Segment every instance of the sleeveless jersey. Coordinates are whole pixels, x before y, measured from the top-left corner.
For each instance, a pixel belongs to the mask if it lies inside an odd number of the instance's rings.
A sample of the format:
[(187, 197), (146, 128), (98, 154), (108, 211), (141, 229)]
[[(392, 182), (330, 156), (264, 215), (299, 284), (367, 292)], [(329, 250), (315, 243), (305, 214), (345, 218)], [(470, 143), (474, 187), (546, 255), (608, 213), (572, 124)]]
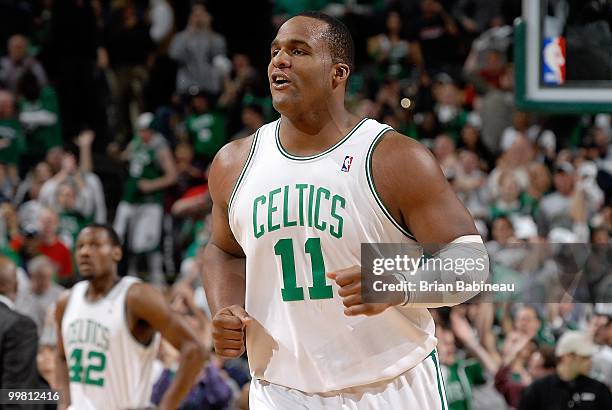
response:
[(236, 239), (246, 254), (246, 310), (255, 320), (246, 330), (248, 358), (253, 377), (310, 393), (325, 392), (367, 384), (397, 376), (424, 360), (435, 347), (434, 322), (426, 308), (391, 308), (376, 316), (346, 317), (337, 284), (325, 277), (325, 273), (359, 265), (361, 243), (393, 243), (414, 242), (413, 237), (396, 222), (385, 208), (372, 183), (371, 156), (377, 142), (391, 127), (365, 118), (338, 143), (322, 153), (306, 157), (293, 156), (282, 148), (279, 136), (280, 120), (265, 125), (256, 132), (247, 161), (237, 180), (229, 202), (229, 224)]
[(118, 410), (142, 408), (149, 406), (154, 381), (151, 376), (161, 337), (157, 333), (148, 347), (135, 340), (129, 329), (126, 317), (126, 297), (129, 287), (140, 280), (124, 276), (103, 299), (95, 302), (86, 301), (86, 292), (89, 285), (89, 281), (81, 281), (73, 287), (62, 321), (62, 336), (69, 372), (71, 403), (71, 408), (81, 410)]

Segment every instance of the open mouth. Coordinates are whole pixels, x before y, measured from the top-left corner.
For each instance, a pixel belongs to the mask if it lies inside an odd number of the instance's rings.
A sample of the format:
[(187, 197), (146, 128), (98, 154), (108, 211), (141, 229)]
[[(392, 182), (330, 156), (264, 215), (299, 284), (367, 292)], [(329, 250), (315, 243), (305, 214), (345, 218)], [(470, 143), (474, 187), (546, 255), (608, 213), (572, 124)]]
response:
[(274, 74), (276, 75), (272, 75), (272, 84), (276, 89), (280, 89), (284, 88), (290, 84), (291, 82), (286, 76), (279, 74)]

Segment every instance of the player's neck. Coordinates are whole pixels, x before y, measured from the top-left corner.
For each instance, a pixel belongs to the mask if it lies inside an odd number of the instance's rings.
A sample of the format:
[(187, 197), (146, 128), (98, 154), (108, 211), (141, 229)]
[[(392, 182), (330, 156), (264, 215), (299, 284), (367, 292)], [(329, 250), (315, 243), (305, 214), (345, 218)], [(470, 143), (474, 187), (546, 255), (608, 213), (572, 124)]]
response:
[(310, 112), (299, 117), (281, 116), (280, 139), (284, 149), (295, 155), (302, 156), (315, 155), (338, 143), (361, 119), (354, 115), (343, 109), (339, 113), (321, 112)]
[(100, 276), (89, 280), (89, 287), (87, 291), (86, 297), (91, 301), (95, 301), (105, 297), (120, 279), (116, 273), (116, 272), (109, 275)]

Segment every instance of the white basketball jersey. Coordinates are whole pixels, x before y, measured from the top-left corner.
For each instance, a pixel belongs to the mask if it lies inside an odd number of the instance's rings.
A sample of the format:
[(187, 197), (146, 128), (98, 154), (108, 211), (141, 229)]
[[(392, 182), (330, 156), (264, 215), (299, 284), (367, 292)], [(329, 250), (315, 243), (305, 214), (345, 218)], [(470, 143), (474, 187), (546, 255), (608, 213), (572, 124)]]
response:
[(62, 321), (62, 336), (69, 372), (71, 403), (71, 408), (81, 410), (118, 410), (142, 408), (149, 406), (153, 383), (151, 379), (153, 363), (159, 349), (160, 337), (158, 333), (147, 347), (138, 342), (130, 332), (126, 318), (126, 297), (129, 287), (140, 280), (125, 276), (112, 288), (105, 298), (94, 302), (87, 301), (85, 297), (89, 285), (89, 281), (81, 281), (73, 287)]
[(306, 392), (324, 392), (367, 384), (399, 375), (424, 360), (435, 348), (434, 323), (426, 308), (407, 309), (391, 308), (376, 316), (346, 317), (337, 285), (324, 274), (360, 264), (361, 243), (391, 243), (414, 242), (412, 236), (393, 220), (373, 188), (371, 172), (371, 155), (376, 144), (389, 127), (374, 120), (364, 119), (336, 145), (320, 154), (306, 157), (295, 157), (283, 149), (279, 137), (280, 120), (264, 125), (255, 135), (247, 161), (237, 181), (229, 203), (229, 222), (233, 233), (246, 254), (246, 310), (256, 321), (247, 327), (247, 351), (253, 377)]

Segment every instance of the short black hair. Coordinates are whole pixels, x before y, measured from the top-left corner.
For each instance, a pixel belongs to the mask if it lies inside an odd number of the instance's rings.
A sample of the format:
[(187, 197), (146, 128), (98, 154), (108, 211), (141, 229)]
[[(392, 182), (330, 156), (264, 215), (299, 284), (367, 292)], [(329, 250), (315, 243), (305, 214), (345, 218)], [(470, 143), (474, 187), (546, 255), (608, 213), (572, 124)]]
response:
[(107, 234), (110, 239), (113, 246), (117, 246), (121, 247), (122, 246), (121, 241), (118, 235), (112, 226), (108, 224), (96, 223), (91, 223), (87, 225), (82, 229), (88, 228), (99, 229), (105, 230)]
[(344, 63), (348, 65), (351, 72), (354, 70), (355, 61), (355, 47), (351, 33), (343, 22), (333, 17), (321, 12), (315, 11), (305, 11), (296, 15), (295, 17), (301, 16), (316, 19), (327, 23), (327, 30), (322, 34), (326, 41), (332, 57), (333, 63)]

